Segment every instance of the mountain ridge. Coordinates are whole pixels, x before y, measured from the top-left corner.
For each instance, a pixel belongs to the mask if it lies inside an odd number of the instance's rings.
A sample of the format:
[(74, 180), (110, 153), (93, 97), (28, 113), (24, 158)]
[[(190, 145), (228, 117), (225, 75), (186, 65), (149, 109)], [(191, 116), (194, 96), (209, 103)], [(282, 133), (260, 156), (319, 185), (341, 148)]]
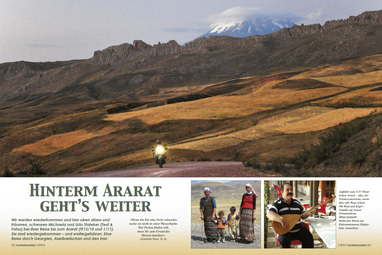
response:
[(338, 61), (343, 59), (367, 56), (382, 53), (382, 45), (378, 42), (382, 41), (382, 11), (363, 12), (357, 16), (352, 16), (345, 20), (328, 21), (323, 26), (319, 24), (294, 26), (290, 28), (284, 28), (271, 34), (241, 38), (222, 36), (212, 36), (208, 38), (200, 38), (183, 46), (179, 45), (175, 40), (151, 46), (137, 39), (133, 44), (126, 43), (95, 52), (91, 59), (36, 63), (23, 61), (0, 64), (0, 86), (3, 92), (0, 97), (3, 101), (11, 99), (24, 100), (34, 96), (48, 93), (61, 94), (83, 100), (101, 100), (107, 98), (134, 98), (144, 95), (157, 94), (163, 87), (182, 87), (194, 84), (212, 83), (235, 78), (271, 72), (277, 70), (285, 70), (307, 66), (315, 66)]
[[(382, 10), (380, 11), (368, 11), (361, 14), (357, 16), (351, 16), (347, 19), (344, 19), (328, 21), (323, 25), (319, 24), (305, 25), (294, 25), (289, 28), (283, 28), (273, 33), (273, 36), (277, 37), (280, 36), (287, 36), (294, 37), (304, 35), (309, 35), (328, 30), (345, 24), (349, 24), (353, 23), (358, 24), (382, 24)], [(206, 49), (202, 47), (209, 43), (204, 41), (203, 42), (203, 38), (198, 38), (198, 43), (191, 42), (183, 46), (179, 45), (176, 41), (172, 40), (167, 43), (153, 45), (151, 47), (140, 40), (134, 41), (132, 45), (128, 44), (130, 50), (131, 46), (137, 49), (143, 49), (136, 46), (143, 44), (148, 47), (142, 48), (147, 50), (139, 51), (143, 53), (139, 56), (150, 56), (148, 55), (161, 56), (166, 55), (166, 53), (171, 54), (182, 52), (186, 52), (194, 50), (193, 53), (197, 53), (202, 54), (206, 52)], [(109, 48), (118, 49), (120, 47), (125, 47), (126, 43), (118, 46), (112, 46), (104, 50), (96, 51), (95, 55), (101, 54), (105, 51), (105, 53), (109, 53), (108, 50)], [(253, 35), (253, 37), (257, 37), (259, 35)], [(171, 49), (169, 50), (164, 50), (162, 49)]]

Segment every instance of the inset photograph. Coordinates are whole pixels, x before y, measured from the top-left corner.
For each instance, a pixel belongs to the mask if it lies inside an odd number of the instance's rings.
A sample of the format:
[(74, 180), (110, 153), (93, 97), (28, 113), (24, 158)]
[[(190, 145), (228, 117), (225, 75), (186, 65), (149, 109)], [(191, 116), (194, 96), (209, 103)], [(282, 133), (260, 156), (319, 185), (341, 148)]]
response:
[(236, 181), (217, 181), (192, 181), (191, 186), (191, 249), (252, 249), (261, 248), (261, 182), (258, 180)]
[(264, 181), (264, 202), (266, 206), (264, 213), (264, 248), (336, 248), (336, 181), (272, 181)]

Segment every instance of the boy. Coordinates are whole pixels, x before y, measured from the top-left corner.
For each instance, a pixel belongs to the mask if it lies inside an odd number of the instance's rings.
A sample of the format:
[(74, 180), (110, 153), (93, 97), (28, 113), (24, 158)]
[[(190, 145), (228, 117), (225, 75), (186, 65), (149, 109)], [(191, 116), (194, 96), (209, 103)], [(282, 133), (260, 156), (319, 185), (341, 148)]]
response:
[(228, 222), (228, 227), (229, 233), (231, 237), (231, 241), (234, 242), (237, 235), (236, 230), (236, 220), (238, 220), (239, 219), (237, 214), (235, 214), (236, 210), (236, 209), (233, 205), (230, 209), (230, 213), (229, 213), (227, 218)]
[(227, 224), (227, 222), (223, 216), (224, 216), (224, 212), (223, 211), (219, 211), (218, 216), (220, 217), (217, 220), (217, 229), (218, 239), (217, 243), (219, 243), (220, 241), (224, 243), (225, 243), (225, 224)]

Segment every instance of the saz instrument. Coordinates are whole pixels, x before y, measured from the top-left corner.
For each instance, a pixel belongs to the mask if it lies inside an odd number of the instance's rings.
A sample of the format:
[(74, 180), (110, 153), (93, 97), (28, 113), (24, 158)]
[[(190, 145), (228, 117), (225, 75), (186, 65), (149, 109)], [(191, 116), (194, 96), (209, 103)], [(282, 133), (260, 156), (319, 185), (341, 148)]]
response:
[(333, 196), (333, 197), (325, 202), (318, 205), (309, 209), (308, 211), (302, 214), (289, 214), (283, 215), (281, 216), (289, 222), (289, 227), (287, 228), (283, 227), (281, 223), (274, 221), (272, 222), (272, 226), (278, 235), (283, 235), (289, 232), (296, 224), (303, 214), (308, 213), (313, 210), (327, 203), (335, 198), (337, 196)]

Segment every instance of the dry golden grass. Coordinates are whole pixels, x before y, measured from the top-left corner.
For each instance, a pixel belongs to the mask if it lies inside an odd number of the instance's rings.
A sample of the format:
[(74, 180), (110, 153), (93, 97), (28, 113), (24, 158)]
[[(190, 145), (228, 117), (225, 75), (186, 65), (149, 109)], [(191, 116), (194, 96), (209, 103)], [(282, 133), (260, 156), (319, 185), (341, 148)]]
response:
[(37, 156), (46, 156), (54, 153), (58, 151), (63, 150), (86, 140), (91, 139), (95, 137), (106, 135), (110, 133), (115, 131), (116, 129), (112, 127), (106, 127), (96, 132), (88, 132), (84, 130), (79, 130), (71, 132), (53, 135), (44, 139), (31, 144), (28, 144), (13, 150), (15, 152), (23, 152), (30, 153)]
[[(177, 93), (181, 93), (185, 92), (187, 93), (196, 92), (204, 89), (210, 87), (218, 85), (222, 85), (226, 83), (229, 83), (229, 81), (223, 81), (225, 82), (206, 84), (201, 85), (185, 86), (181, 87), (161, 88), (159, 90), (159, 94), (164, 95), (162, 94)], [(235, 84), (232, 84), (232, 86), (242, 85), (243, 84), (247, 84), (249, 80), (253, 79), (255, 77), (244, 77), (239, 79), (238, 79)]]
[(270, 117), (259, 122), (256, 128), (266, 130), (272, 130), (290, 134), (311, 132), (323, 130), (340, 124), (341, 123), (346, 123), (358, 117), (365, 116), (376, 110), (381, 112), (381, 108), (350, 108), (336, 109), (325, 107), (308, 106), (281, 114)]
[(231, 128), (216, 132), (214, 132), (210, 133), (196, 137), (185, 139), (180, 142), (173, 143), (171, 146), (171, 148), (175, 148), (175, 146), (189, 142), (192, 142), (196, 140), (201, 140), (209, 138), (213, 138), (219, 136), (225, 135), (236, 131), (236, 129), (232, 128)]
[(258, 140), (267, 137), (274, 135), (281, 132), (273, 131), (275, 130), (264, 129), (260, 127), (255, 126), (250, 128), (239, 131), (233, 132), (229, 134), (221, 135), (214, 137), (207, 137), (209, 138), (199, 137), (195, 138), (195, 140), (180, 144), (170, 146), (171, 149), (180, 149), (199, 150), (207, 152), (228, 147), (238, 145), (245, 142)]
[(382, 109), (376, 108), (359, 108), (353, 109), (351, 108), (337, 109), (322, 107), (315, 107), (309, 106), (271, 117), (263, 120), (253, 127), (223, 135), (219, 135), (215, 137), (196, 137), (194, 141), (190, 141), (182, 144), (172, 145), (170, 149), (180, 149), (199, 150), (207, 152), (227, 147), (234, 146), (249, 141), (253, 141), (272, 136), (284, 133), (289, 134), (313, 132), (323, 130), (340, 124), (348, 122), (358, 117), (364, 116), (369, 114), (375, 110), (381, 111)]
[(375, 56), (366, 57), (347, 61), (341, 64), (333, 65), (326, 65), (311, 69), (296, 76), (294, 76), (295, 79), (306, 78), (327, 77), (332, 76), (343, 75), (347, 74), (348, 75), (359, 73), (361, 72), (366, 73), (377, 71), (382, 69), (382, 55), (373, 55)]
[(366, 88), (354, 91), (353, 91), (325, 99), (316, 101), (317, 104), (324, 106), (340, 106), (343, 104), (358, 106), (369, 106), (378, 105), (382, 104), (382, 90), (378, 91), (371, 91), (371, 88)]
[(32, 122), (30, 123), (17, 125), (15, 128), (18, 128), (23, 132), (31, 130), (36, 130), (40, 128), (56, 124), (57, 122), (61, 122), (65, 120), (69, 120), (75, 118), (93, 116), (99, 115), (103, 115), (105, 111), (101, 110), (97, 109), (98, 110), (92, 110), (84, 112), (78, 112), (70, 114), (62, 115), (58, 115), (56, 116), (52, 119), (50, 121), (39, 124), (35, 124), (39, 122), (39, 121)]
[(126, 166), (127, 164), (128, 166), (128, 162), (143, 162), (152, 157), (151, 151), (144, 149), (146, 150), (142, 150), (130, 153), (126, 155), (114, 157), (110, 157), (102, 160), (93, 162), (90, 164), (85, 165), (75, 171), (78, 172), (88, 172), (97, 171), (100, 169), (106, 169), (106, 166), (112, 164), (118, 165), (122, 165), (124, 162)]
[(272, 117), (264, 119), (260, 121), (259, 122), (256, 127), (269, 130), (276, 130), (281, 127), (300, 121), (319, 115), (329, 112), (333, 110), (332, 108), (322, 107), (310, 106), (306, 106), (308, 107), (304, 107), (281, 114), (272, 116)]
[(206, 152), (218, 149), (237, 145), (241, 143), (242, 143), (242, 141), (238, 139), (232, 138), (225, 136), (217, 136), (219, 137), (208, 138), (191, 142), (189, 142), (168, 147), (171, 149), (183, 149), (194, 150), (198, 150)]
[(180, 149), (201, 150), (206, 152), (240, 144), (247, 141), (253, 141), (279, 134), (282, 133), (276, 129), (292, 123), (334, 110), (330, 108), (320, 107), (305, 107), (268, 118), (261, 121), (255, 126), (240, 131), (232, 132), (228, 134), (228, 130), (222, 131), (226, 133), (222, 135), (211, 134), (211, 137), (202, 136), (194, 138), (194, 141), (190, 141), (185, 143), (171, 146), (172, 149)]
[(340, 86), (349, 87), (357, 87), (365, 85), (373, 84), (382, 82), (382, 71), (378, 71), (366, 73), (359, 73), (351, 75), (341, 75), (329, 77), (316, 77), (315, 79), (320, 81), (329, 83)]
[(357, 73), (362, 72), (362, 71), (359, 66), (348, 66), (342, 65), (338, 66), (326, 65), (324, 66), (315, 68), (311, 70), (302, 73), (291, 78), (292, 79), (303, 79), (310, 78), (314, 79), (322, 77), (330, 77), (340, 75), (348, 74), (353, 74)]
[(270, 162), (278, 158), (289, 159), (293, 158), (296, 153), (308, 145), (313, 144), (317, 144), (319, 141), (317, 132), (308, 132), (310, 133), (296, 134), (289, 134), (277, 135), (264, 138), (248, 144), (240, 150), (242, 154), (242, 158), (251, 158), (256, 152), (256, 159), (261, 162)]
[(149, 124), (156, 124), (166, 120), (191, 119), (216, 119), (237, 118), (263, 111), (273, 109), (277, 107), (283, 107), (300, 102), (317, 98), (337, 93), (344, 90), (343, 88), (331, 88), (304, 90), (273, 89), (271, 88), (279, 82), (269, 82), (269, 83), (255, 90), (251, 93), (246, 95), (230, 96), (220, 96), (194, 101), (168, 105), (147, 109), (111, 115), (107, 116), (106, 120), (117, 121), (123, 121), (130, 118), (137, 118)]
[(294, 133), (301, 133), (317, 131), (327, 129), (327, 128), (336, 126), (342, 123), (346, 123), (356, 118), (368, 115), (376, 110), (381, 112), (382, 108), (345, 108), (341, 109), (334, 109), (331, 111), (303, 120), (294, 122), (275, 129), (278, 131), (291, 134)]
[[(180, 103), (168, 105), (136, 111), (111, 115), (106, 118), (106, 120), (117, 121), (122, 121), (131, 118), (137, 118), (149, 124), (156, 124), (166, 120), (191, 119), (219, 119), (239, 117), (247, 115), (257, 111), (262, 111), (270, 108), (258, 107), (255, 109), (249, 105), (251, 100), (249, 97), (243, 98), (245, 97), (237, 98), (217, 97), (188, 102)], [(236, 100), (245, 100), (242, 105), (238, 105)]]
[(356, 87), (364, 85), (373, 84), (382, 82), (382, 55), (377, 55), (375, 56), (367, 57), (348, 61), (342, 64), (336, 65), (327, 65), (310, 70), (293, 77), (292, 79), (312, 78), (320, 81), (329, 83), (340, 86), (349, 87)]
[(216, 84), (207, 84), (203, 85), (198, 85), (190, 86), (178, 87), (164, 88), (160, 88), (159, 90), (159, 94), (164, 95), (162, 94), (177, 93), (185, 93), (183, 92), (189, 93), (199, 91), (205, 88), (215, 85)]

